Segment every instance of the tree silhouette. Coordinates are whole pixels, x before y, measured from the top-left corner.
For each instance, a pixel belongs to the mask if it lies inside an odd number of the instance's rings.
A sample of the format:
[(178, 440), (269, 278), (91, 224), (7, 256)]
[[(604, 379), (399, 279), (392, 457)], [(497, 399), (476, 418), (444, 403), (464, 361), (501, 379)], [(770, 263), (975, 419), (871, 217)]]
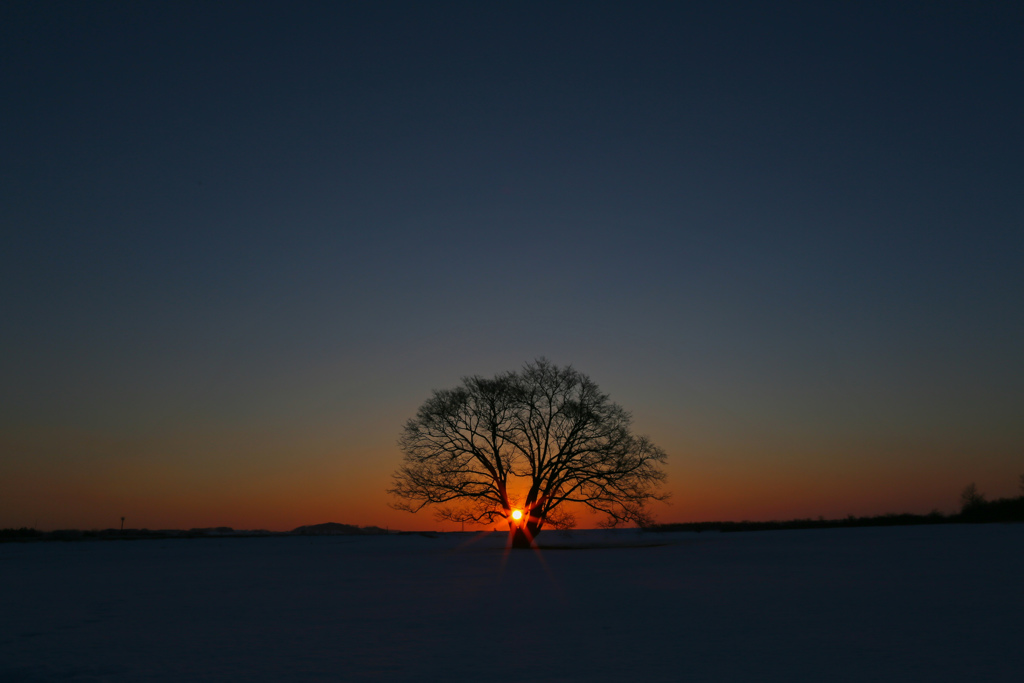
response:
[[(399, 499), (393, 506), (414, 513), (432, 504), (439, 519), (492, 523), (498, 519), (508, 520), (514, 547), (527, 547), (547, 524), (561, 529), (575, 525), (572, 506), (588, 508), (603, 514), (602, 525), (613, 526), (623, 522), (650, 523), (646, 503), (667, 498), (656, 490), (666, 477), (660, 467), (667, 455), (646, 438), (632, 434), (630, 413), (608, 399), (589, 378), (570, 366), (559, 367), (541, 357), (518, 372), (508, 372), (489, 379), (476, 376), (466, 378), (454, 389), (436, 390), (405, 425), (398, 443), (405, 457), (389, 492)], [(513, 521), (519, 491), (523, 491), (522, 519)]]
[(961, 492), (961, 499), (962, 513), (974, 508), (976, 508), (986, 503), (984, 495), (979, 492), (975, 483), (971, 483)]

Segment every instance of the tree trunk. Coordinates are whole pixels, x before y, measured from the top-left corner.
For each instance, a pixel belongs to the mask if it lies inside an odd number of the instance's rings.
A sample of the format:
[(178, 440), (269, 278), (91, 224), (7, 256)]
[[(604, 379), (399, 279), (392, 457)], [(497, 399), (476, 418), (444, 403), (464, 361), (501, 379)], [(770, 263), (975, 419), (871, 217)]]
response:
[(516, 526), (512, 532), (512, 538), (511, 547), (519, 549), (528, 549), (534, 547), (532, 540), (540, 533), (540, 529), (539, 525), (532, 523), (528, 523), (522, 526)]
[(533, 546), (531, 545), (530, 539), (523, 528), (517, 526), (512, 533), (512, 538), (511, 547), (518, 549), (527, 549)]

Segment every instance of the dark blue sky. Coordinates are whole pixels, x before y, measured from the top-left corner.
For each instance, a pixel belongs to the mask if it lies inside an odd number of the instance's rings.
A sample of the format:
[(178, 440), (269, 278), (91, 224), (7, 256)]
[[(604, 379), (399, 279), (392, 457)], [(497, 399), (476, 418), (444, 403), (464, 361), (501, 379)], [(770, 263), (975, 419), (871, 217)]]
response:
[[(401, 424), (430, 393), (470, 373), (494, 374), (542, 355), (580, 368), (634, 414), (638, 427), (669, 452), (675, 505), (659, 514), (666, 519), (765, 517), (952, 507), (966, 482), (1009, 496), (1024, 459), (1024, 12), (1017, 3), (276, 3), (33, 3), (0, 4), (0, 288), (1, 461), (10, 471), (0, 525), (92, 526), (123, 509), (152, 526), (227, 523), (256, 526), (390, 519), (382, 491), (399, 459), (394, 442)], [(355, 489), (373, 492), (360, 506), (344, 507)]]

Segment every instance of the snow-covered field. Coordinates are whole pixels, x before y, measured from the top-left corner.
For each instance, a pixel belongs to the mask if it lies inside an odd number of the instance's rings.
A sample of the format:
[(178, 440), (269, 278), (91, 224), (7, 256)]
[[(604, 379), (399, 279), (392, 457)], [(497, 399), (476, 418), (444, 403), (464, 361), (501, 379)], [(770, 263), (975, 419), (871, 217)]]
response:
[(744, 681), (956, 681), (1024, 681), (1024, 524), (734, 533), (642, 534), (636, 531), (543, 533), (544, 551), (506, 553), (497, 534), (470, 544), (471, 535), (360, 537), (300, 537), (0, 544), (0, 681)]

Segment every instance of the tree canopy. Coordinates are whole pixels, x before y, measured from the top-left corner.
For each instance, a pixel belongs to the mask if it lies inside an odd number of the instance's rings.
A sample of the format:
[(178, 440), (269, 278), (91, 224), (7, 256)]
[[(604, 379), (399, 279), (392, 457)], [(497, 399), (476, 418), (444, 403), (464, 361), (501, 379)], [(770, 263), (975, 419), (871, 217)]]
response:
[[(570, 366), (558, 367), (542, 357), (519, 371), (506, 372), (492, 378), (466, 377), (457, 388), (436, 391), (404, 426), (398, 443), (405, 456), (389, 490), (398, 500), (394, 507), (414, 512), (433, 505), (440, 519), (488, 523), (508, 519), (516, 545), (526, 545), (547, 525), (564, 528), (576, 524), (572, 509), (582, 507), (601, 513), (603, 525), (612, 526), (625, 522), (650, 523), (647, 503), (668, 497), (659, 492), (666, 454), (645, 437), (632, 434), (630, 413), (611, 401), (588, 377)], [(522, 509), (522, 522), (512, 520), (512, 511)]]

